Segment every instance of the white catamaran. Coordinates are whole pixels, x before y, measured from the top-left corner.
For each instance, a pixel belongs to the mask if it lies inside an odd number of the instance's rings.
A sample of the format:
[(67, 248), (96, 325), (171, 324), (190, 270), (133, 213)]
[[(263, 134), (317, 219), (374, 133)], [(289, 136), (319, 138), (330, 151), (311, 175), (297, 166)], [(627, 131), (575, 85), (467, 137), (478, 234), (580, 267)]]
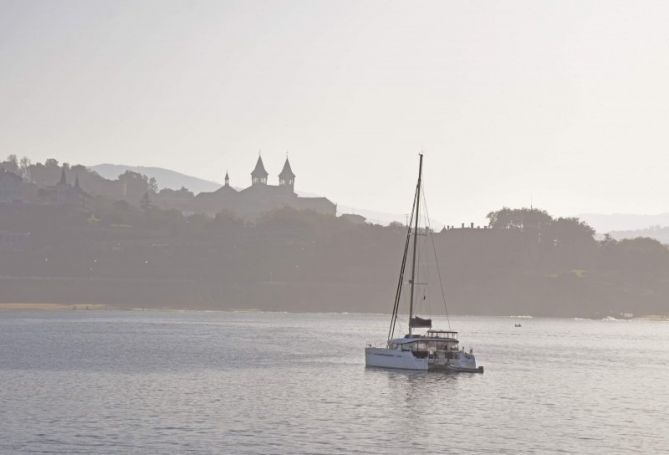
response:
[[(422, 179), (422, 167), (423, 157), (421, 153), (419, 164), (419, 175), (411, 215), (408, 226), (400, 272), (386, 346), (382, 347), (368, 346), (365, 350), (366, 367), (373, 367), (399, 369), (483, 373), (483, 366), (477, 367), (475, 358), (472, 351), (466, 352), (458, 346), (457, 331), (432, 330), (432, 320), (414, 316), (414, 302), (416, 282), (417, 254), (417, 243), (419, 235), (419, 215)], [(408, 334), (402, 338), (393, 338), (395, 332), (410, 243), (413, 243), (411, 258), (409, 309), (409, 323)], [(427, 329), (425, 333), (420, 334), (413, 331), (420, 328)]]

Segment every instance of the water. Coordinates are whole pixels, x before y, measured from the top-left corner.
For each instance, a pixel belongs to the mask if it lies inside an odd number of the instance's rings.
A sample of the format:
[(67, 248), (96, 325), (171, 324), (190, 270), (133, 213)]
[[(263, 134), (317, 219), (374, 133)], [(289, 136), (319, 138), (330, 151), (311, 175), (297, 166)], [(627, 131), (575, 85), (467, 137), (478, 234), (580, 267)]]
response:
[(510, 318), (457, 317), (452, 322), (466, 348), (474, 346), (478, 361), (487, 368), (483, 375), (397, 372), (364, 368), (363, 348), (367, 342), (382, 341), (388, 323), (386, 315), (195, 312), (98, 312), (73, 311), (56, 313), (0, 312), (0, 453), (119, 454), (168, 454), (417, 453), (596, 453), (669, 453), (669, 322), (526, 319), (518, 329)]

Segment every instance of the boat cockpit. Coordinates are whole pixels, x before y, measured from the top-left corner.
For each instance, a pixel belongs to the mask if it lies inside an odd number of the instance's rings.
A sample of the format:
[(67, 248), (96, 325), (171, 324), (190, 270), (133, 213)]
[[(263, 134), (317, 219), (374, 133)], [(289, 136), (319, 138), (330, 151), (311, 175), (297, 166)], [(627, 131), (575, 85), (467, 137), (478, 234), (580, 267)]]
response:
[(456, 352), (460, 349), (458, 346), (459, 342), (456, 337), (457, 332), (436, 330), (428, 330), (425, 335), (417, 334), (407, 335), (403, 338), (391, 340), (387, 346), (391, 349), (405, 351), (411, 351), (416, 357), (423, 357), (427, 356), (432, 357), (436, 356), (438, 352), (445, 352), (447, 358), (451, 357), (448, 354)]

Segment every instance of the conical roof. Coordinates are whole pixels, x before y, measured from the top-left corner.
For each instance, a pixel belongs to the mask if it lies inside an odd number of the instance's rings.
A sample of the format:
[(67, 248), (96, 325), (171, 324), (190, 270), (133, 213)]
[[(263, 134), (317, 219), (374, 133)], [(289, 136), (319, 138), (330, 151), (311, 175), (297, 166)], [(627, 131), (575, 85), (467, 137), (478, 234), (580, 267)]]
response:
[(265, 168), (261, 157), (259, 155), (259, 157), (256, 164), (254, 169), (251, 174), (253, 178), (267, 178), (268, 174)]
[(294, 179), (295, 175), (292, 170), (289, 161), (287, 157), (283, 167), (283, 168), (279, 176), (280, 179), (287, 180)]

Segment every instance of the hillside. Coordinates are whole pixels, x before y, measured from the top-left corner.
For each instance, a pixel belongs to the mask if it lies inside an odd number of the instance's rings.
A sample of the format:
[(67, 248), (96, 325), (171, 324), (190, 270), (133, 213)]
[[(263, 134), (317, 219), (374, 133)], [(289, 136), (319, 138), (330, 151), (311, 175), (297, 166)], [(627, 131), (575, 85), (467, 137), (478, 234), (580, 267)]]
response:
[(669, 245), (669, 226), (659, 227), (660, 226), (655, 226), (644, 229), (625, 231), (611, 231), (609, 234), (612, 238), (618, 240), (639, 238), (640, 237), (652, 238), (666, 245)]
[(646, 214), (631, 214), (617, 213), (609, 214), (588, 213), (579, 215), (578, 218), (583, 220), (595, 229), (598, 234), (605, 234), (614, 231), (632, 231), (643, 230), (657, 226), (669, 226), (669, 213), (663, 213), (650, 215)]
[(167, 188), (176, 190), (185, 187), (195, 194), (202, 192), (207, 192), (214, 191), (223, 185), (219, 183), (202, 179), (164, 168), (158, 167), (134, 166), (105, 163), (88, 167), (107, 179), (114, 180), (120, 175), (129, 170), (130, 171), (145, 175), (150, 178), (155, 178), (160, 189)]
[[(143, 209), (95, 198), (85, 210), (26, 204), (0, 206), (0, 232), (5, 238), (0, 244), (0, 303), (102, 304), (120, 308), (249, 309), (330, 312), (388, 312), (394, 294), (406, 230), (401, 226), (379, 226), (351, 223), (346, 219), (287, 209), (270, 213), (250, 225), (224, 213), (212, 219), (199, 215), (184, 216), (175, 210)], [(537, 209), (501, 210), (492, 214), (489, 228), (445, 229), (432, 237), (439, 260), (449, 312), (464, 314), (602, 317), (631, 313), (638, 315), (669, 315), (669, 250), (651, 239), (595, 241), (592, 229), (575, 218), (553, 218)], [(420, 266), (422, 278), (434, 285), (421, 288), (419, 312), (434, 314), (442, 308), (435, 265), (427, 249)]]

